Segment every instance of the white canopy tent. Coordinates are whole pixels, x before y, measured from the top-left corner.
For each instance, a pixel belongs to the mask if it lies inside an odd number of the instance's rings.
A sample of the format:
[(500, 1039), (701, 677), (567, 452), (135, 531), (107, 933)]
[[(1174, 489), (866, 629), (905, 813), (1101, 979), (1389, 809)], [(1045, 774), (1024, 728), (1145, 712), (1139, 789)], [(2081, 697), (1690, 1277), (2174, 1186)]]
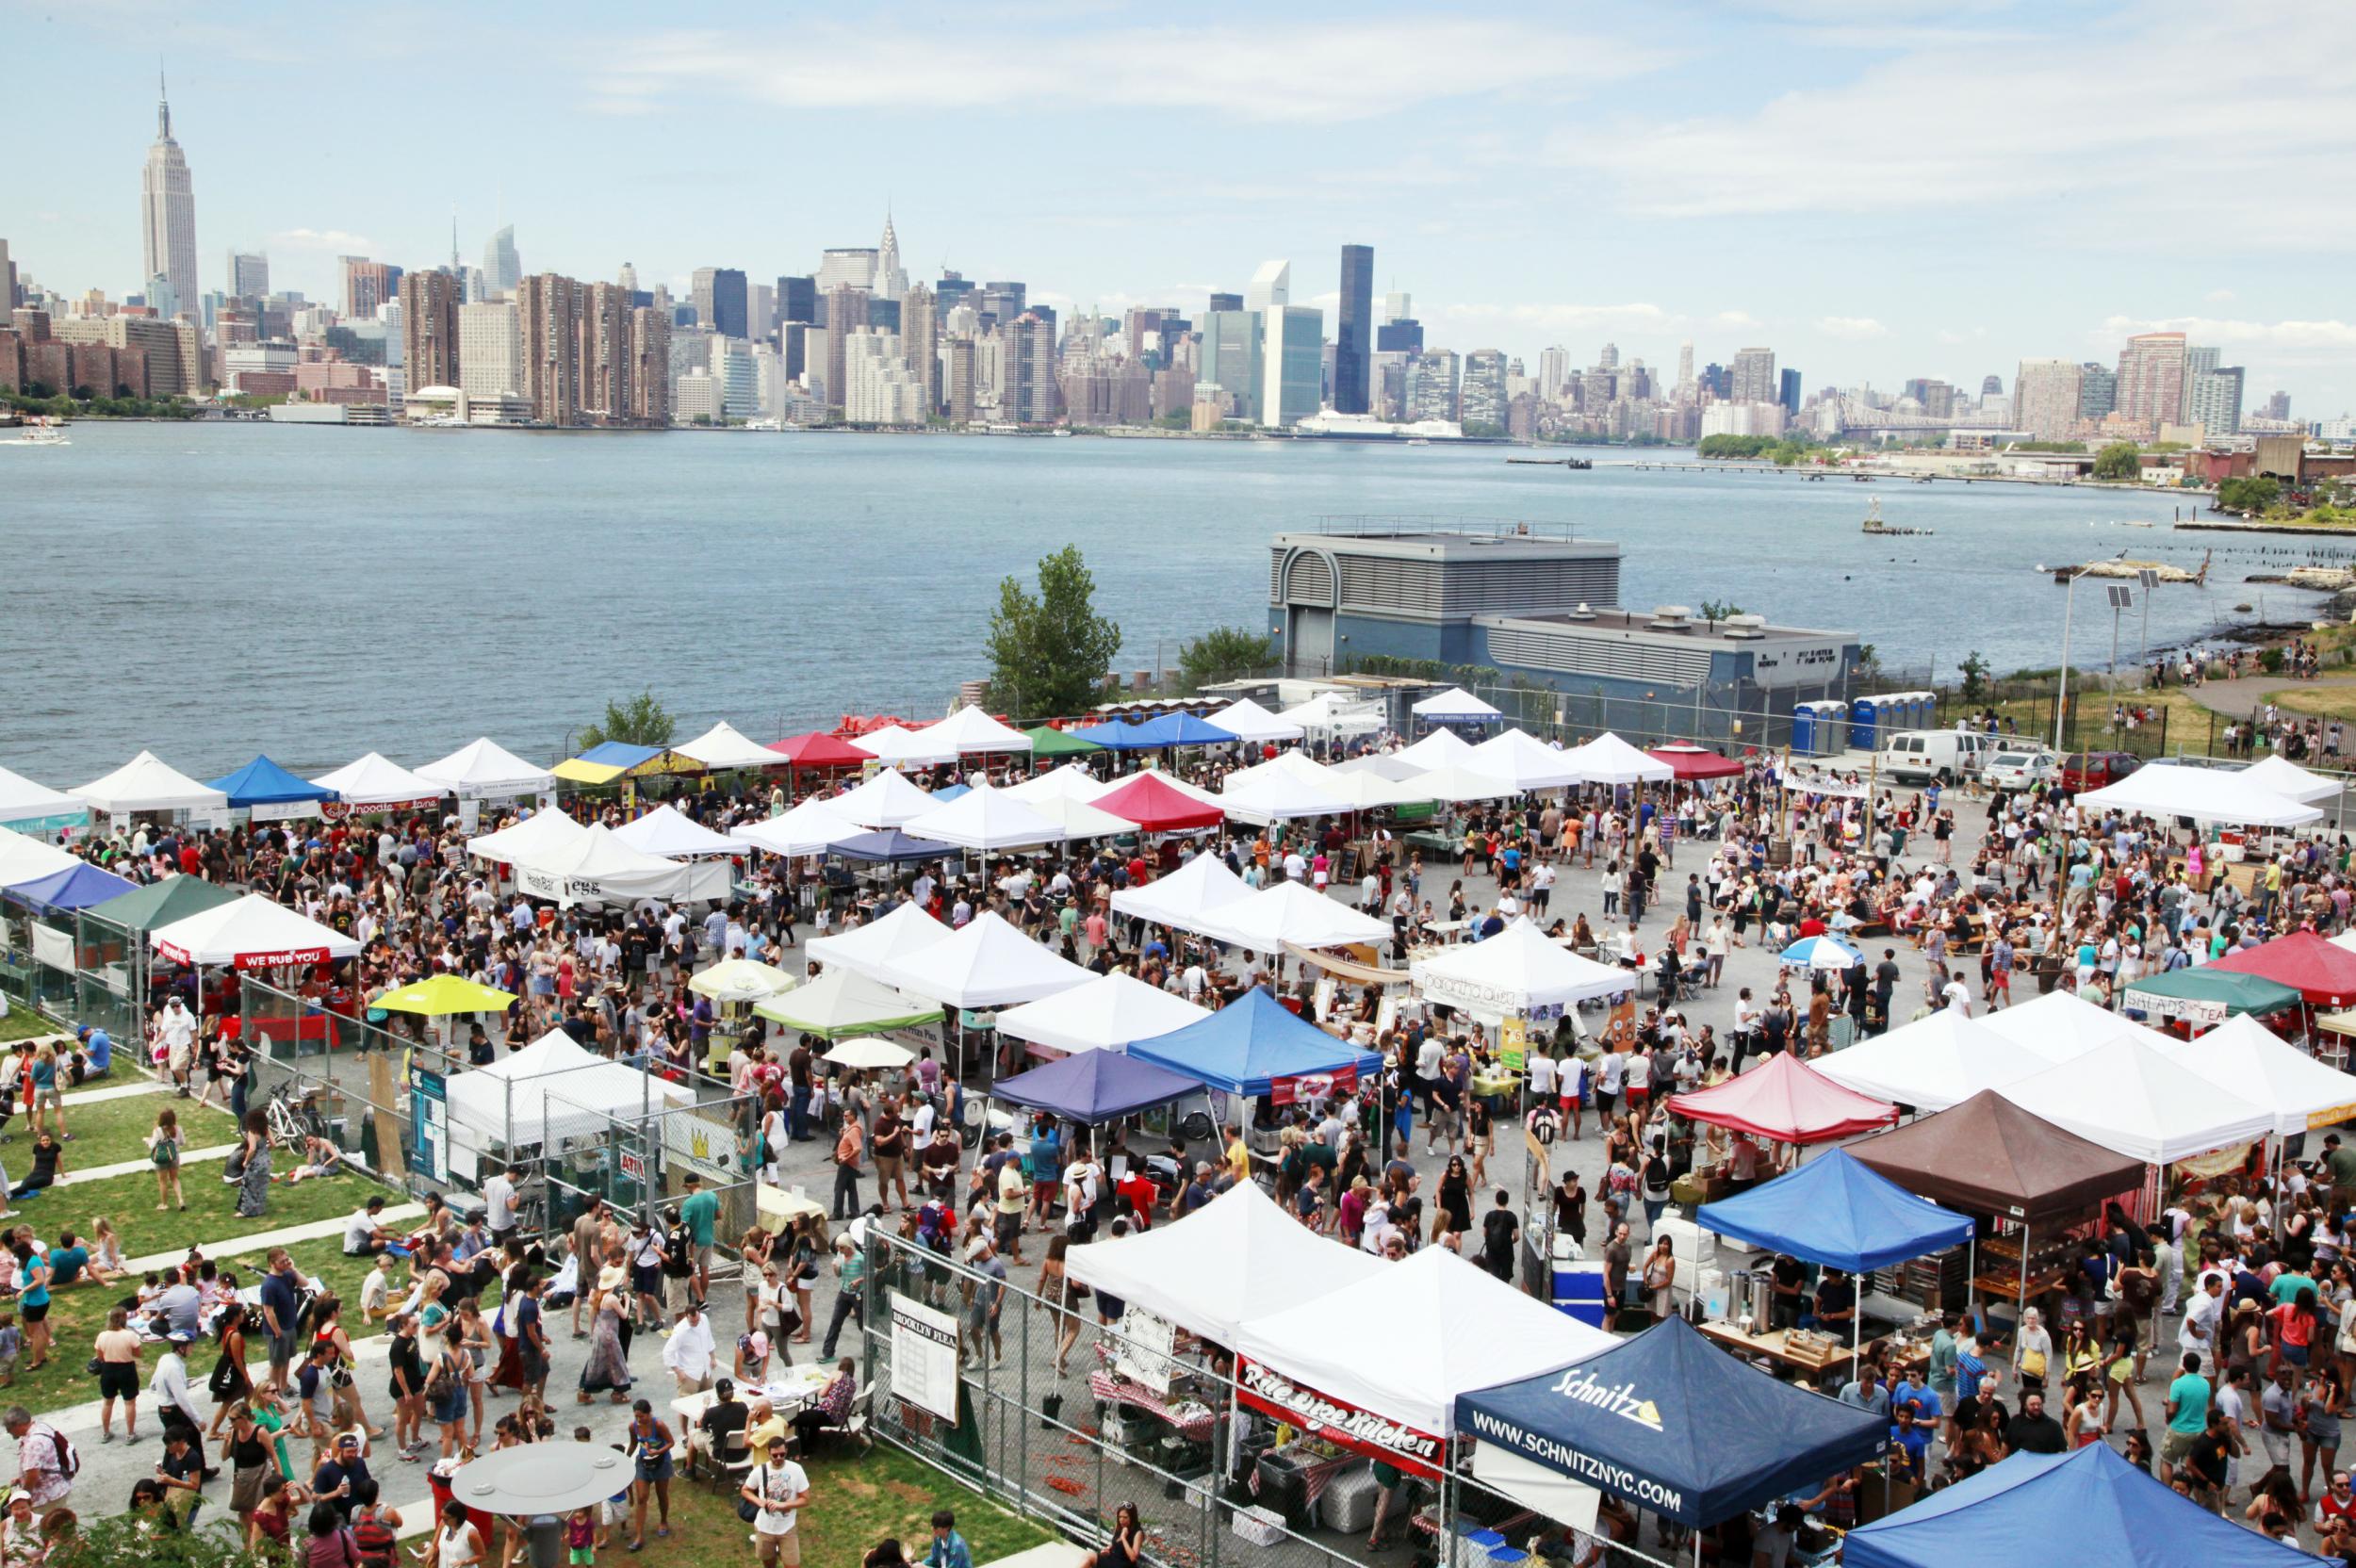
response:
[(1500, 710), (1459, 687), (1452, 688), (1413, 703), (1412, 710), (1415, 716), (1436, 722), (1462, 722), (1500, 718)]
[(918, 740), (934, 747), (947, 749), (952, 756), (1010, 752), (1030, 753), (1034, 743), (1028, 736), (991, 716), (977, 706), (967, 705), (941, 721), (913, 732)]
[(94, 809), (117, 815), (143, 812), (226, 810), (227, 797), (223, 792), (211, 789), (163, 762), (151, 751), (142, 751), (121, 768), (69, 792)]
[(511, 864), (545, 858), (581, 841), (589, 829), (563, 810), (549, 806), (534, 811), (514, 825), (467, 840), (467, 852), (478, 858)]
[(484, 736), (444, 758), (416, 770), (417, 776), (440, 786), (460, 799), (502, 799), (547, 793), (556, 790), (555, 776), (548, 770), (528, 762)]
[[(695, 897), (693, 869), (684, 863), (634, 849), (601, 824), (589, 826), (580, 838), (527, 860), (513, 860), (517, 890), (529, 897), (548, 900), (567, 908), (580, 904), (627, 903), (643, 898), (673, 900)], [(725, 883), (726, 867), (717, 868)]]
[(2053, 1063), (2070, 1061), (2113, 1040), (2125, 1038), (2154, 1047), (2164, 1037), (2130, 1020), (2091, 1004), (2072, 991), (2056, 990), (2021, 1004), (2003, 1008), (1978, 1021), (1987, 1029)]
[(1394, 934), (1388, 923), (1355, 911), (1333, 898), (1319, 894), (1301, 883), (1287, 880), (1196, 917), (1193, 924), (1174, 921), (1170, 923), (1265, 954), (1279, 954), (1286, 944), (1314, 949), (1348, 944), (1387, 943)]
[(1066, 1053), (1126, 1047), (1132, 1041), (1153, 1038), (1210, 1017), (1208, 1009), (1122, 972), (1114, 972), (1044, 998), (1005, 1010), (996, 1019), (1000, 1033)]
[(2320, 1062), (2277, 1036), (2246, 1013), (2188, 1040), (2166, 1036), (2160, 1053), (2228, 1094), (2250, 1100), (2273, 1117), (2272, 1132), (2285, 1136), (2356, 1119), (2356, 1077)]
[(709, 772), (788, 766), (788, 760), (776, 751), (753, 742), (726, 721), (719, 721), (701, 735), (674, 746), (673, 751), (702, 763)]
[(946, 763), (956, 760), (957, 753), (936, 737), (919, 739), (924, 732), (910, 730), (899, 726), (887, 726), (854, 737), (850, 743), (889, 765)]
[(849, 821), (834, 808), (838, 797), (806, 799), (779, 816), (732, 827), (730, 837), (776, 855), (794, 857), (819, 855), (840, 842), (868, 831), (863, 825)]
[(1237, 787), (1266, 778), (1284, 778), (1323, 788), (1330, 785), (1333, 771), (1297, 747), (1281, 751), (1275, 757), (1255, 764), (1235, 770), (1226, 776), (1221, 786), (1222, 792), (1233, 792)]
[(1810, 1062), (1824, 1076), (1859, 1093), (1932, 1113), (1950, 1108), (1984, 1090), (2023, 1080), (2054, 1066), (2054, 1061), (1950, 1007)]
[(1464, 764), (1473, 752), (1474, 745), (1454, 730), (1438, 729), (1398, 753), (1399, 760), (1425, 771)]
[(1435, 958), (1412, 960), (1410, 968), (1416, 988), (1428, 1000), (1497, 1018), (1633, 991), (1639, 981), (1637, 972), (1581, 957), (1546, 938), (1528, 917), (1520, 917), (1490, 939), (1450, 947)]
[(169, 961), (203, 967), (275, 968), (357, 956), (362, 943), (260, 894), (252, 893), (150, 931), (151, 947)]
[(1014, 798), (1036, 806), (1051, 800), (1063, 799), (1090, 802), (1106, 790), (1107, 784), (1080, 762), (1068, 762), (1046, 773), (1036, 775), (1006, 787), (1003, 792)]
[(908, 834), (979, 851), (1031, 849), (1063, 841), (1070, 836), (1060, 823), (1021, 800), (986, 784), (975, 784), (953, 800), (908, 819), (903, 825)]
[(744, 843), (706, 827), (679, 812), (672, 804), (665, 803), (614, 830), (614, 838), (628, 846), (650, 855), (678, 859), (740, 856), (747, 853)]
[[(1341, 760), (1332, 765), (1330, 772), (1344, 776), (1356, 773), (1367, 773), (1393, 783), (1411, 782), (1427, 770), (1406, 760), (1403, 754), (1368, 753)], [(1409, 796), (1414, 800), (1427, 797)]]
[(903, 902), (876, 920), (832, 936), (813, 938), (806, 944), (807, 955), (826, 964), (839, 965), (874, 979), (883, 979), (891, 964), (949, 938), (949, 928), (911, 902)]
[(553, 1030), (521, 1050), (486, 1066), (450, 1074), (446, 1083), (449, 1125), (471, 1154), (485, 1152), (497, 1142), (513, 1149), (602, 1133), (609, 1124), (601, 1110), (625, 1118), (644, 1107), (656, 1111), (694, 1102), (695, 1090), (585, 1051), (562, 1030)]
[(893, 767), (888, 765), (844, 794), (826, 798), (824, 804), (830, 812), (865, 828), (877, 829), (905, 826), (911, 820), (934, 809), (940, 804)]
[(898, 988), (946, 1004), (967, 1009), (995, 1008), (1034, 1001), (1083, 985), (1095, 978), (1088, 971), (1065, 959), (1046, 946), (1028, 938), (994, 913), (985, 912), (942, 940), (930, 943), (885, 966), (880, 978)]
[(1229, 778), (1219, 796), (1219, 806), (1231, 819), (1254, 823), (1344, 814), (1351, 808), (1347, 798), (1318, 782), (1282, 772), (1268, 772), (1245, 779)]
[(1209, 715), (1206, 722), (1234, 734), (1243, 741), (1261, 743), (1301, 739), (1304, 732), (1301, 726), (1285, 720), (1249, 698), (1242, 698)]
[(1455, 1399), (1462, 1394), (1548, 1371), (1623, 1343), (1618, 1337), (1571, 1317), (1492, 1276), (1448, 1249), (1433, 1246), (1336, 1290), (1277, 1312), (1245, 1317), (1239, 1325), (1237, 1347), (1246, 1356), (1310, 1389), (1428, 1434), (1451, 1436)]
[(339, 769), (311, 780), (317, 787), (336, 792), (346, 805), (357, 808), (418, 806), (438, 802), (450, 792), (445, 786), (389, 760), (377, 752), (370, 752)]
[(77, 795), (53, 790), (5, 768), (0, 768), (0, 825), (14, 825), (22, 827), (45, 829), (52, 825), (71, 825), (89, 822), (90, 803)]
[(1422, 786), (1420, 776), (1404, 783), (1391, 780), (1373, 769), (1346, 771), (1337, 767), (1329, 769), (1322, 788), (1346, 803), (1350, 810), (1364, 812), (1431, 800), (1434, 797)]
[(1505, 798), (1519, 794), (1520, 789), (1511, 781), (1480, 770), (1474, 762), (1438, 765), (1418, 776), (1412, 783), (1422, 798), (1452, 803)]
[(2114, 1039), (2039, 1073), (1998, 1087), (1999, 1093), (2031, 1113), (2113, 1151), (2158, 1166), (2267, 1136), (2275, 1125), (2274, 1114), (2217, 1086), (2151, 1046), (2133, 1039)]
[(828, 1037), (912, 1026), (939, 1021), (939, 1009), (929, 1003), (908, 995), (845, 966), (800, 986), (761, 1000), (752, 1009), (757, 1016), (797, 1029)]
[(1673, 782), (1676, 774), (1671, 765), (1649, 756), (1613, 733), (1607, 732), (1563, 754), (1576, 770), (1576, 776), (1580, 782), (1608, 785), (1626, 785)]
[(1198, 923), (1213, 911), (1252, 896), (1252, 890), (1218, 857), (1204, 852), (1194, 857), (1174, 873), (1141, 886), (1117, 890), (1110, 900), (1115, 912), (1159, 925), (1170, 925), (1199, 932), (1203, 927)]
[(65, 850), (4, 827), (0, 827), (0, 889), (33, 881), (73, 869), (78, 862), (78, 858)]
[(1283, 710), (1275, 716), (1279, 722), (1305, 730), (1333, 730), (1339, 723), (1338, 710), (1344, 705), (1342, 699), (1333, 692), (1324, 692)]
[(2305, 804), (2317, 804), (2342, 793), (2342, 781), (2309, 771), (2278, 754), (2268, 756), (2237, 772), (2237, 776), (2251, 785), (2290, 800)]
[(1518, 728), (1509, 728), (1473, 747), (1464, 764), (1481, 773), (1495, 775), (1525, 792), (1561, 788), (1578, 781), (1577, 771), (1568, 752), (1551, 747)]
[(2119, 782), (2077, 796), (2080, 807), (2100, 810), (2112, 809), (2158, 818), (2187, 818), (2199, 823), (2277, 827), (2296, 826), (2320, 820), (2324, 813), (2317, 808), (2286, 798), (2252, 781), (2246, 772), (2235, 773), (2159, 761), (2144, 765)]
[(1066, 1259), (1070, 1278), (1221, 1346), (1234, 1347), (1246, 1324), (1320, 1299), (1398, 1266), (1310, 1232), (1256, 1184), (1240, 1183), (1192, 1214), (1131, 1236), (1072, 1247)]

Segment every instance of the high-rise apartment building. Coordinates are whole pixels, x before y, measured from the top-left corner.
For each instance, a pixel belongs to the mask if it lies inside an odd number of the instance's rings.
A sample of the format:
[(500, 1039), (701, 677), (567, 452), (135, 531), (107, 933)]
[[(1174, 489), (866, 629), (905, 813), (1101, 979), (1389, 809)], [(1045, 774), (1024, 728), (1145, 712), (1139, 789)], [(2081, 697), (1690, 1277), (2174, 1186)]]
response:
[(946, 384), (944, 388), (948, 417), (956, 425), (971, 425), (974, 416), (977, 341), (971, 337), (955, 337), (946, 343)]
[(2291, 416), (2291, 398), (2286, 390), (2275, 390), (2269, 396), (2260, 410), (2261, 417), (2277, 422), (2288, 421)]
[(631, 413), (634, 422), (644, 426), (660, 427), (667, 424), (672, 416), (671, 384), (669, 369), (671, 327), (666, 313), (648, 306), (637, 306), (631, 311)]
[(1470, 351), (1464, 358), (1460, 394), (1461, 421), (1468, 433), (1504, 433), (1507, 406), (1505, 354), (1497, 350), (1484, 349)]
[(2082, 421), (2098, 422), (2116, 409), (2118, 375), (2112, 367), (2094, 362), (2082, 362), (2080, 366), (2080, 388), (2078, 416)]
[(1539, 360), (1538, 389), (1541, 398), (1548, 401), (1558, 400), (1571, 379), (1572, 364), (1569, 351), (1560, 344), (1542, 350)]
[(865, 292), (872, 290), (878, 257), (876, 250), (872, 248), (836, 248), (823, 251), (820, 270), (815, 277), (816, 291), (822, 297), (829, 296), (837, 287), (849, 286)]
[(921, 423), (924, 416), (922, 388), (910, 365), (903, 356), (898, 335), (863, 328), (848, 335), (845, 345), (846, 384), (844, 398), (845, 419), (856, 424), (904, 425)]
[(525, 399), (530, 402), (533, 422), (551, 427), (572, 427), (581, 423), (581, 327), (584, 290), (579, 281), (551, 272), (522, 278), (517, 288), (518, 312), (524, 350)]
[(776, 292), (772, 285), (747, 284), (747, 335), (757, 341), (773, 339), (778, 320), (776, 308)]
[(1406, 415), (1410, 420), (1456, 420), (1459, 416), (1459, 387), (1461, 371), (1458, 355), (1451, 350), (1435, 350), (1416, 354), (1408, 361), (1405, 394)]
[(1002, 416), (1021, 424), (1049, 424), (1056, 418), (1060, 397), (1057, 380), (1054, 324), (1038, 313), (1026, 310), (1004, 330), (1003, 363), (1000, 405)]
[(2012, 424), (2042, 441), (2066, 441), (2073, 437), (2081, 417), (2084, 371), (2079, 364), (2059, 359), (2021, 360), (2016, 372)]
[(1421, 352), (1424, 345), (1423, 329), (1417, 319), (1403, 317), (1388, 319), (1377, 329), (1376, 351), (1402, 353), (1412, 356)]
[(839, 412), (845, 408), (847, 339), (852, 333), (866, 329), (869, 294), (865, 288), (845, 284), (827, 291), (826, 297), (827, 320), (825, 388), (826, 404)]
[(348, 322), (370, 319), (384, 304), (397, 301), (401, 269), (359, 255), (339, 257), (343, 274), (343, 315)]
[(2115, 411), (2155, 431), (2159, 425), (2181, 423), (2186, 353), (2185, 335), (2178, 331), (2131, 335), (2119, 359)]
[(0, 237), (0, 313), (12, 313), (18, 302), (18, 284), (15, 265), (10, 256), (8, 240)]
[(1373, 248), (1350, 243), (1340, 248), (1340, 295), (1334, 350), (1333, 405), (1337, 414), (1365, 414), (1368, 408), (1368, 376), (1373, 347), (1372, 293)]
[(599, 424), (627, 425), (635, 418), (630, 379), (636, 362), (630, 326), (634, 310), (630, 292), (614, 284), (602, 282), (585, 286), (581, 299), (580, 363), (582, 414)]
[(1797, 368), (1786, 367), (1778, 371), (1778, 400), (1788, 414), (1795, 416), (1799, 413), (1803, 395), (1803, 375)]
[(233, 252), (228, 254), (227, 267), (229, 286), (227, 291), (230, 299), (259, 302), (270, 294), (270, 270), (266, 254)]
[(780, 275), (776, 283), (777, 318), (781, 323), (814, 323), (819, 319), (817, 286), (814, 276), (790, 276)]
[(141, 206), (143, 258), (142, 278), (165, 278), (178, 310), (194, 312), (200, 298), (191, 174), (181, 149), (172, 134), (169, 106), (160, 76), (157, 136), (151, 146), (141, 174)]
[(2241, 367), (2206, 368), (2192, 377), (2184, 413), (2185, 421), (2201, 425), (2204, 440), (2215, 441), (2239, 433), (2241, 428), (2246, 369)]
[(933, 290), (920, 283), (907, 291), (901, 300), (899, 338), (902, 346), (901, 351), (917, 381), (925, 416), (937, 411), (940, 404), (937, 303)]
[(461, 382), (460, 301), (458, 280), (443, 271), (410, 272), (400, 281), (403, 357), (408, 388), (458, 387)]
[(515, 293), (523, 276), (513, 226), (506, 225), (498, 230), (485, 243), (482, 260), (483, 289), (485, 299), (507, 299)]
[(1692, 340), (1684, 340), (1679, 346), (1677, 386), (1681, 393), (1691, 391), (1694, 385), (1694, 350)]
[(976, 302), (985, 324), (993, 322), (1003, 328), (1009, 326), (1027, 311), (1027, 285), (1020, 280), (985, 281), (977, 294)]
[(1777, 400), (1779, 391), (1774, 351), (1768, 348), (1755, 347), (1739, 350), (1730, 368), (1731, 400), (1745, 402), (1775, 403)]
[(1233, 416), (1238, 419), (1258, 423), (1262, 389), (1263, 314), (1236, 309), (1209, 312), (1203, 318), (1197, 375), (1198, 389), (1209, 387), (1223, 391), (1232, 400)]
[(458, 387), (470, 398), (492, 399), (522, 396), (524, 384), (522, 345), (517, 308), (512, 301), (476, 302), (461, 305), (458, 314)]
[(1615, 343), (1607, 342), (1600, 348), (1595, 368), (1610, 371), (1618, 370), (1620, 361), (1620, 352)]
[(745, 274), (741, 270), (706, 267), (697, 269), (693, 275), (692, 299), (698, 324), (710, 327), (724, 335), (742, 339), (748, 336), (748, 307)]

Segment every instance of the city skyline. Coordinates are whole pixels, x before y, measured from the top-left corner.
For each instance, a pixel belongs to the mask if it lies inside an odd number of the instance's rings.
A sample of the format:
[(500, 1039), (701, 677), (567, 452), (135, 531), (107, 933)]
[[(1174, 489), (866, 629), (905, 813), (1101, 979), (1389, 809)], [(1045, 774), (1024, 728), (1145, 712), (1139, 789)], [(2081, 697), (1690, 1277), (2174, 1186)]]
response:
[[(937, 72), (956, 34), (895, 12), (843, 35), (823, 76), (799, 70), (764, 23), (724, 50), (712, 35), (651, 32), (610, 7), (581, 12), (582, 38), (633, 38), (630, 49), (458, 50), (450, 92), (477, 116), (461, 156), (422, 163), (409, 145), (255, 134), (254, 126), (332, 112), (331, 85), (283, 69), (314, 53), (385, 47), (370, 36), (170, 24), (154, 28), (177, 87), (175, 132), (198, 175), (200, 288), (221, 288), (230, 252), (269, 255), (274, 285), (335, 302), (342, 254), (424, 268), (448, 254), (452, 204), (468, 250), (512, 222), (528, 268), (612, 279), (625, 262), (686, 299), (696, 268), (734, 267), (755, 279), (812, 271), (822, 249), (871, 241), (888, 213), (908, 235), (908, 276), (1020, 277), (1060, 310), (1170, 304), (1194, 313), (1271, 254), (1295, 261), (1294, 300), (1339, 315), (1338, 244), (1373, 245), (1376, 291), (1411, 290), (1434, 347), (1497, 348), (1530, 364), (1557, 342), (1580, 358), (1605, 339), (1664, 371), (1687, 338), (1710, 360), (1762, 341), (1808, 369), (1808, 384), (1890, 386), (1930, 373), (1965, 386), (2032, 358), (2106, 359), (2135, 332), (2178, 329), (2248, 368), (2252, 400), (2280, 386), (2314, 416), (2356, 400), (2356, 329), (2340, 320), (2333, 256), (2356, 220), (2286, 198), (2239, 223), (2184, 232), (2182, 204), (2152, 201), (2134, 149), (2156, 158), (2184, 133), (2157, 124), (2111, 127), (2093, 163), (2063, 139), (2023, 165), (2020, 127), (1928, 116), (1916, 152), (1931, 173), (1982, 146), (2005, 176), (1948, 179), (1939, 204), (1905, 190), (1886, 165), (1904, 155), (1853, 137), (1830, 173), (1802, 134), (1837, 106), (1891, 103), (1895, 85), (1935, 74), (2020, 101), (2000, 62), (2039, 74), (2053, 47), (2092, 42), (2111, 7), (1928, 8), (1793, 0), (1727, 12), (1710, 42), (1691, 10), (1664, 10), (1638, 36), (1603, 10), (1433, 27), (1400, 11), (1266, 30), (1230, 79), (1196, 58), (1201, 45), (1232, 40), (1235, 12), (1173, 30), (1131, 8), (1079, 8), (1044, 19), (1087, 59), (1151, 41), (1144, 59), (1053, 94), (1031, 68), (953, 88)], [(142, 290), (123, 172), (153, 86), (125, 70), (110, 26), (69, 16), (21, 41), (32, 100), (123, 132), (87, 138), (25, 171), (9, 237), (18, 270), (72, 294)], [(2237, 210), (2318, 140), (2356, 133), (2350, 112), (2295, 62), (2270, 89), (2266, 114), (2204, 142), (2197, 184), (2217, 211)], [(1113, 100), (1132, 106), (1137, 136), (1067, 139), (1017, 181), (959, 160), (896, 156), (929, 139), (1044, 128)], [(804, 129), (830, 122), (873, 130), (857, 155), (813, 164), (783, 187), (762, 178), (752, 130), (784, 112)], [(2130, 67), (2149, 87), (2223, 24), (2210, 13), (2161, 5), (2179, 24)], [(2350, 20), (2324, 7), (2265, 7), (2353, 42)], [(747, 158), (679, 156), (685, 133)], [(1198, 137), (1183, 153), (1151, 133), (1179, 121)], [(1592, 120), (1619, 127), (1602, 145), (1562, 128)], [(2215, 80), (2239, 81), (2231, 50), (2211, 50)], [(489, 94), (490, 74), (521, 61), (513, 92)], [(1331, 69), (1286, 72), (1309, 49)], [(553, 113), (567, 135), (524, 134)], [(1737, 57), (1766, 49), (1789, 73)], [(271, 121), (250, 111), (267, 83)], [(499, 39), (522, 18), (469, 34)]]

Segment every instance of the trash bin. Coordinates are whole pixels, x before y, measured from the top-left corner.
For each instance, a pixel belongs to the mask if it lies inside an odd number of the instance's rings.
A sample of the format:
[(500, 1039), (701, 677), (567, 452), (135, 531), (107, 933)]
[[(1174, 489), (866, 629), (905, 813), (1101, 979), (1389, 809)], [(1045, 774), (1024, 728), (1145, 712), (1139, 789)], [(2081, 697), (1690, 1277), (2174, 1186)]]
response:
[(526, 1526), (527, 1548), (532, 1568), (564, 1568), (567, 1556), (563, 1520), (552, 1514), (534, 1515)]

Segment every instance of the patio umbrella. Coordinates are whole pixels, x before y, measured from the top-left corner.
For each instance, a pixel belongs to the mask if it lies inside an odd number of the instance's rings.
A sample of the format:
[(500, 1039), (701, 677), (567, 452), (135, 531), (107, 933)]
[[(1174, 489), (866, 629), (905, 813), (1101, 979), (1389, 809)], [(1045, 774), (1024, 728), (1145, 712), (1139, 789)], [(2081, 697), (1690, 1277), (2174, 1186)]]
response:
[(915, 1059), (912, 1052), (895, 1042), (871, 1037), (860, 1037), (843, 1040), (826, 1052), (822, 1059), (834, 1065), (856, 1070), (892, 1070), (904, 1068)]
[(1855, 967), (1861, 959), (1857, 951), (1831, 937), (1820, 936), (1800, 939), (1779, 954), (1779, 961), (1784, 967), (1840, 972)]
[(755, 1002), (794, 987), (794, 977), (770, 965), (744, 958), (732, 958), (712, 966), (694, 976), (689, 983), (690, 990), (720, 1003)]
[(455, 975), (444, 973), (406, 985), (379, 997), (370, 1004), (381, 1009), (428, 1016), (442, 1016), (481, 1012), (503, 1012), (517, 999), (511, 993)]

